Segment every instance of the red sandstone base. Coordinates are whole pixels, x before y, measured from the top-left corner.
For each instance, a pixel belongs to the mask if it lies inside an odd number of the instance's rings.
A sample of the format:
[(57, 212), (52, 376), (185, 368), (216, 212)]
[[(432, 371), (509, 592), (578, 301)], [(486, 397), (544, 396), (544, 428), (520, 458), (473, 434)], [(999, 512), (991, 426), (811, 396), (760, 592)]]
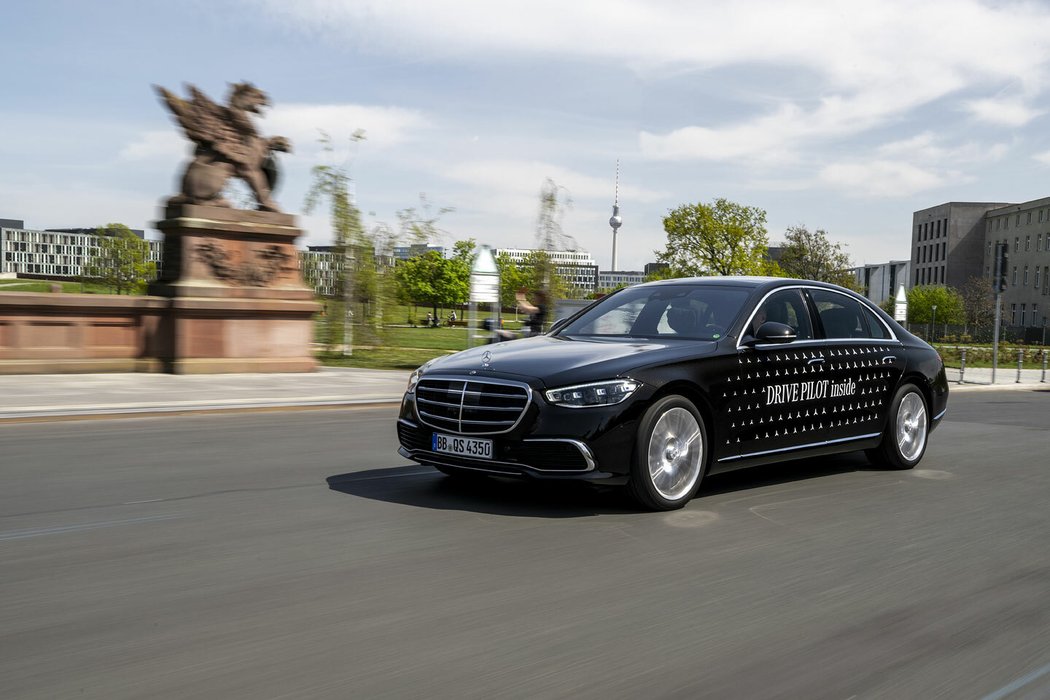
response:
[(313, 319), (319, 308), (299, 272), (295, 240), (301, 233), (289, 215), (196, 206), (169, 207), (158, 227), (165, 234), (163, 276), (150, 287), (150, 297), (6, 293), (0, 296), (0, 374), (65, 372), (162, 371), (177, 373), (298, 372), (315, 371), (317, 364), (312, 353)]

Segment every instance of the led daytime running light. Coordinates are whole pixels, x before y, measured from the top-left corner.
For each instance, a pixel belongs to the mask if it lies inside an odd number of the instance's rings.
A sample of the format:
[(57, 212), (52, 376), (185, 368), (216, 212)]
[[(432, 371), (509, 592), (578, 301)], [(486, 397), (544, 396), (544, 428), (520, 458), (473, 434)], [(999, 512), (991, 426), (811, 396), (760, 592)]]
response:
[(547, 391), (545, 395), (548, 401), (557, 405), (577, 408), (618, 404), (628, 398), (642, 384), (630, 379), (618, 379), (560, 388)]

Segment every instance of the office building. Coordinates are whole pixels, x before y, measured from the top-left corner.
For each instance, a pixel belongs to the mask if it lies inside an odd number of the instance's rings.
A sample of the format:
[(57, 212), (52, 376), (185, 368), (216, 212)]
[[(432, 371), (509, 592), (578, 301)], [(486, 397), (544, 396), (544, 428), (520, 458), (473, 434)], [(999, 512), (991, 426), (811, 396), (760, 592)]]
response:
[(543, 251), (532, 249), (509, 249), (497, 249), (493, 251), (495, 257), (505, 254), (514, 262), (519, 265), (526, 264), (533, 254), (544, 252), (548, 255), (557, 273), (575, 294), (592, 294), (598, 289), (598, 266), (588, 252), (580, 250), (564, 251)]
[[(32, 277), (48, 279), (82, 279), (84, 265), (94, 254), (98, 247), (98, 236), (90, 229), (77, 229), (84, 232), (37, 230), (4, 226), (0, 230), (0, 273), (13, 273), (19, 277)], [(148, 260), (158, 263), (158, 270), (161, 259), (161, 240), (149, 240)]]

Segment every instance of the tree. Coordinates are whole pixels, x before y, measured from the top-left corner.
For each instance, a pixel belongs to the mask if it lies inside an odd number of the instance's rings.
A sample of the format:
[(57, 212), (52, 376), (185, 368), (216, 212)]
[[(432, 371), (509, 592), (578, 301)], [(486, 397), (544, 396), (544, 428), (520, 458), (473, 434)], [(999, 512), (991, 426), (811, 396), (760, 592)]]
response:
[(907, 293), (908, 311), (908, 322), (913, 323), (931, 323), (934, 319), (933, 305), (937, 307), (936, 314), (936, 321), (941, 323), (954, 324), (962, 324), (965, 320), (965, 314), (961, 295), (952, 288), (940, 285), (915, 286)]
[(994, 322), (994, 296), (989, 279), (979, 276), (972, 276), (965, 283), (960, 293), (962, 298), (963, 307), (965, 315), (965, 323), (974, 327), (991, 326)]
[(788, 228), (785, 234), (786, 242), (779, 261), (779, 265), (785, 276), (807, 280), (813, 280), (831, 283), (851, 288), (856, 287), (856, 277), (850, 270), (852, 262), (840, 243), (832, 243), (824, 229), (817, 229), (811, 232), (804, 224)]
[(451, 259), (465, 266), (468, 272), (472, 269), (473, 263), (477, 253), (476, 239), (471, 238), (464, 240), (454, 241), (453, 251)]
[[(355, 252), (366, 252), (367, 263), (374, 269), (374, 261), (370, 252), (372, 248), (361, 222), (360, 212), (353, 202), (349, 193), (350, 178), (346, 166), (316, 165), (312, 168), (312, 181), (304, 202), (304, 211), (309, 214), (326, 199), (329, 203), (331, 224), (333, 232), (333, 277), (334, 295), (344, 303), (341, 311), (343, 330), (343, 354), (352, 355), (352, 302), (355, 291), (352, 286), (353, 274), (355, 266), (367, 264)], [(323, 131), (319, 140), (326, 154), (331, 155), (334, 150), (330, 136)], [(364, 131), (356, 130), (350, 138), (355, 144), (365, 139)], [(335, 315), (330, 313), (325, 318), (330, 325), (335, 319)]]
[(743, 275), (765, 274), (770, 270), (767, 258), (768, 240), (765, 227), (766, 212), (760, 208), (741, 205), (719, 197), (713, 204), (702, 203), (683, 205), (671, 211), (662, 221), (667, 235), (667, 243), (664, 252), (656, 251), (658, 261), (669, 264), (671, 276)]
[[(534, 250), (527, 254), (521, 266), (525, 281), (523, 287), (529, 290), (542, 290), (545, 294), (549, 304), (553, 304), (554, 300), (566, 298), (569, 285), (559, 273), (548, 252), (544, 250)], [(528, 298), (534, 303), (538, 302), (538, 298), (529, 293)]]
[(436, 213), (432, 213), (433, 205), (429, 202), (426, 193), (420, 192), (418, 207), (411, 207), (397, 211), (402, 236), (416, 244), (430, 244), (448, 233), (439, 227), (438, 222), (443, 215), (455, 211), (454, 207), (439, 207)]
[(83, 267), (83, 275), (115, 290), (117, 294), (143, 292), (148, 282), (156, 277), (156, 264), (148, 260), (149, 252), (149, 244), (144, 239), (140, 238), (125, 225), (118, 223), (110, 223), (96, 229), (99, 243)]
[(395, 274), (402, 298), (432, 307), (434, 316), (438, 317), (438, 306), (455, 306), (465, 303), (469, 297), (469, 267), (465, 271), (462, 262), (442, 257), (437, 251), (430, 251), (398, 264)]
[(667, 264), (654, 266), (648, 274), (644, 278), (645, 282), (665, 280), (685, 276), (685, 274), (678, 274)]
[(496, 259), (497, 267), (500, 273), (500, 302), (502, 307), (516, 307), (516, 291), (528, 286), (527, 271), (521, 267), (504, 251)]
[(536, 228), (537, 249), (543, 254), (532, 253), (527, 264), (532, 270), (530, 289), (543, 291), (549, 301), (562, 297), (567, 286), (560, 279), (550, 253), (557, 250), (576, 249), (575, 238), (564, 233), (561, 223), (567, 209), (571, 208), (572, 202), (567, 190), (548, 177), (541, 187)]

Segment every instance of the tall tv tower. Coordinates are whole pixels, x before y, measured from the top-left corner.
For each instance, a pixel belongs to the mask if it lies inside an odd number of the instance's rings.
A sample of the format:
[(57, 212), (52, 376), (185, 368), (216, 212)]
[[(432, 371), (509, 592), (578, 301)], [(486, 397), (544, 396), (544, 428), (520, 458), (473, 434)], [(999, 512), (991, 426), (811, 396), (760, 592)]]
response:
[(614, 196), (613, 214), (608, 223), (612, 229), (613, 236), (612, 243), (612, 262), (611, 271), (618, 271), (617, 244), (617, 233), (622, 224), (622, 217), (620, 216), (618, 202), (618, 187), (619, 161), (617, 158), (616, 165), (616, 174)]

